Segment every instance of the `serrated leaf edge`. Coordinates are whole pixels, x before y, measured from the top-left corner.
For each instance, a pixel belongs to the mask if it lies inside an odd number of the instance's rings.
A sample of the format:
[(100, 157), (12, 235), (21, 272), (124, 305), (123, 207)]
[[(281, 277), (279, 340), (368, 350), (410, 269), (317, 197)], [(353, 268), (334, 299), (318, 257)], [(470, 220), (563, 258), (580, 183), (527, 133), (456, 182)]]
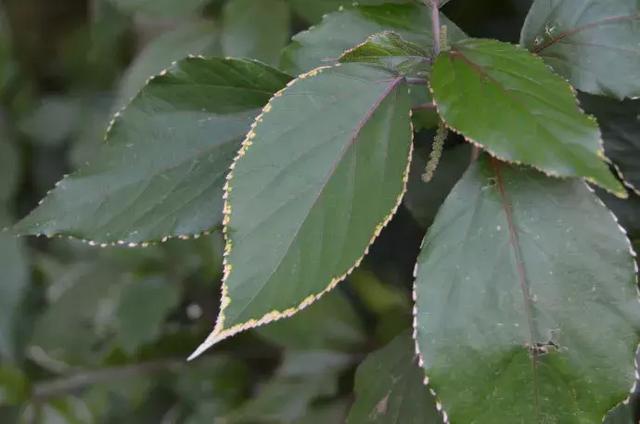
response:
[[(92, 239), (88, 239), (62, 233), (49, 234), (39, 233), (33, 235), (36, 237), (42, 237), (50, 239), (66, 239), (83, 243), (92, 247), (109, 248), (107, 247), (141, 248), (145, 248), (165, 243), (171, 240), (177, 239), (185, 241), (190, 240), (194, 240), (216, 233), (221, 227), (220, 223), (216, 225), (206, 230), (196, 233), (170, 235), (166, 235), (157, 240), (150, 240), (134, 242), (120, 240), (113, 242), (103, 242)], [(139, 91), (128, 100), (125, 105), (115, 112), (112, 117), (106, 128), (103, 143), (107, 144), (111, 134), (115, 126), (122, 118), (123, 113), (128, 109), (141, 92), (149, 86), (154, 80), (165, 76), (177, 66), (179, 62), (186, 60), (206, 60), (218, 57), (207, 57), (203, 55), (197, 55), (191, 54), (174, 61), (168, 66), (156, 74), (149, 77)], [(38, 203), (38, 206), (42, 205), (52, 192), (64, 181), (74, 173), (63, 175)], [(257, 60), (245, 58), (237, 58), (228, 56), (223, 58), (226, 61), (246, 61), (258, 63), (262, 65), (269, 66)], [(3, 231), (10, 230), (10, 226), (1, 230)], [(27, 235), (18, 234), (18, 237), (26, 237)]]
[[(581, 178), (591, 183), (600, 187), (617, 197), (624, 199), (628, 197), (628, 193), (624, 191), (617, 192), (603, 186), (594, 179), (586, 176), (580, 176), (562, 175), (554, 171), (542, 169), (538, 166), (513, 159), (507, 158), (497, 153), (476, 140), (469, 137), (448, 122), (444, 117), (441, 112), (433, 91), (431, 79), (427, 85), (437, 112), (442, 120), (450, 130), (463, 137), (466, 141), (490, 154), (492, 156), (502, 161), (510, 164), (531, 167), (550, 177), (562, 179), (573, 178)], [(572, 93), (577, 107), (582, 114), (589, 120), (596, 124), (598, 133), (598, 141), (599, 147), (595, 153), (602, 160), (607, 164), (611, 166), (612, 162), (606, 155), (602, 133), (596, 118), (592, 115), (585, 112), (582, 108), (577, 97), (577, 91), (566, 78), (560, 75), (538, 55), (518, 44), (506, 43), (514, 47), (527, 52), (534, 58), (539, 61), (551, 72), (565, 83)]]
[[(423, 383), (429, 390), (436, 401), (436, 408), (440, 412), (445, 424), (449, 424), (448, 415), (434, 388), (429, 385), (429, 379), (427, 371), (424, 367), (424, 357), (421, 351), (418, 340), (418, 319), (417, 296), (417, 277), (420, 263), (416, 262), (413, 271), (412, 297), (414, 304), (412, 311), (413, 318), (412, 325), (412, 337), (414, 341), (415, 353), (418, 358), (418, 362), (425, 375)], [(627, 242), (629, 255), (631, 256), (634, 267), (635, 275), (635, 284), (638, 304), (640, 301), (639, 271), (636, 252), (625, 228), (619, 222), (619, 220), (615, 213), (609, 209), (595, 192), (593, 188), (585, 182), (585, 187), (593, 194), (594, 198), (603, 208), (609, 212), (615, 223)], [(637, 358), (640, 353), (640, 342), (636, 349), (636, 353), (634, 361), (635, 375), (635, 381), (629, 392), (628, 396), (620, 403), (628, 404), (632, 395), (636, 392), (640, 379), (640, 365)], [(618, 403), (603, 415), (602, 422), (606, 420), (609, 413), (619, 405)], [(425, 236), (421, 242), (420, 249), (422, 252), (427, 236)]]
[(231, 183), (233, 176), (233, 171), (238, 161), (243, 157), (250, 146), (255, 135), (254, 131), (265, 115), (271, 111), (273, 100), (281, 96), (289, 88), (301, 80), (313, 77), (325, 70), (340, 67), (341, 63), (331, 66), (322, 66), (300, 75), (288, 83), (286, 87), (276, 93), (263, 109), (262, 113), (254, 121), (249, 132), (229, 169), (224, 189), (223, 232), (225, 239), (225, 245), (223, 259), (223, 275), (221, 291), (220, 311), (213, 330), (204, 342), (189, 356), (188, 361), (195, 359), (211, 347), (221, 341), (244, 331), (292, 316), (308, 307), (335, 288), (338, 284), (344, 280), (359, 266), (373, 244), (383, 230), (395, 215), (401, 204), (407, 189), (411, 164), (413, 155), (413, 142), (414, 132), (411, 108), (409, 112), (409, 121), (411, 136), (407, 165), (402, 177), (402, 188), (394, 206), (389, 213), (376, 227), (375, 231), (363, 253), (345, 273), (332, 279), (326, 287), (319, 293), (310, 295), (296, 306), (281, 311), (274, 310), (265, 314), (260, 318), (251, 320), (225, 328), (224, 323), (226, 318), (224, 313), (230, 304), (231, 300), (226, 282), (232, 270), (232, 265), (228, 259), (232, 249), (232, 242), (229, 235), (228, 228), (231, 217), (231, 206), (229, 200), (229, 194), (232, 190)]

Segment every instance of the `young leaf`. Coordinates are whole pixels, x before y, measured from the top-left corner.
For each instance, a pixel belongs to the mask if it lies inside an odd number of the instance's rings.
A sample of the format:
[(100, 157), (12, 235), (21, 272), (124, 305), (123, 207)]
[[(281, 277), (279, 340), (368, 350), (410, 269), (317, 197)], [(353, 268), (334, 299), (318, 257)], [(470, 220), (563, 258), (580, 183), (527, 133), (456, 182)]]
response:
[(302, 76), (272, 99), (249, 133), (233, 165), (226, 191), (225, 217), (224, 222), (227, 241), (221, 310), (214, 331), (193, 356), (197, 356), (215, 343), (244, 330), (293, 315), (332, 289), (358, 265), (372, 243), (396, 211), (405, 189), (411, 153), (410, 101), (405, 80), (381, 68), (360, 64), (346, 64), (340, 66), (318, 69)]
[(356, 399), (349, 414), (347, 424), (393, 424), (397, 423), (408, 424), (433, 424), (441, 422), (434, 399), (428, 389), (424, 386), (410, 334), (406, 332), (396, 338), (384, 348), (368, 356), (358, 369), (355, 380)]
[[(387, 4), (376, 6), (357, 6), (332, 13), (326, 16), (320, 24), (307, 31), (301, 32), (293, 37), (293, 42), (284, 50), (281, 65), (292, 74), (298, 74), (323, 65), (329, 65), (337, 62), (343, 52), (365, 41), (370, 35), (384, 31), (393, 31), (406, 40), (421, 46), (424, 50), (432, 52), (433, 38), (431, 27), (431, 9), (422, 5), (414, 4)], [(450, 40), (459, 40), (465, 38), (464, 33), (454, 24), (442, 15), (442, 24), (448, 26), (448, 32)]]
[(223, 15), (224, 20), (221, 40), (224, 54), (229, 56), (254, 58), (272, 64), (277, 64), (281, 51), (289, 39), (290, 15), (289, 9), (284, 0), (231, 0), (225, 4)]
[(594, 94), (606, 95), (619, 98), (640, 96), (640, 79), (637, 74), (640, 67), (640, 2), (635, 0), (535, 0), (522, 30), (521, 43), (540, 56), (559, 73), (569, 79), (573, 85), (580, 90)]
[(454, 189), (439, 213), (424, 242), (417, 264), (415, 287), (416, 305), (414, 321), (417, 345), (430, 387), (434, 389), (451, 422), (499, 423), (574, 423), (601, 422), (607, 412), (628, 396), (635, 379), (634, 359), (639, 340), (640, 316), (637, 288), (637, 271), (631, 244), (615, 218), (582, 181), (551, 179), (531, 169), (507, 165), (485, 155), (476, 162)]
[(451, 50), (442, 53), (436, 61), (432, 70), (431, 88), (438, 110), (448, 126), (464, 135), (469, 141), (481, 146), (500, 159), (534, 166), (548, 174), (561, 177), (583, 177), (622, 197), (626, 195), (624, 188), (608, 168), (603, 150), (601, 135), (596, 121), (580, 111), (572, 88), (560, 77), (552, 73), (541, 60), (520, 47), (492, 40), (471, 39), (453, 44)]
[(377, 64), (404, 74), (404, 75), (415, 74), (428, 71), (430, 67), (430, 63), (428, 58), (429, 54), (418, 45), (407, 41), (394, 32), (387, 31), (375, 34), (369, 37), (361, 44), (345, 52), (340, 58), (340, 62), (359, 62)]
[(102, 244), (139, 244), (173, 237), (198, 235), (213, 229), (220, 224), (222, 209), (222, 191), (228, 167), (252, 121), (274, 92), (282, 88), (290, 77), (261, 63), (246, 60), (189, 58), (177, 63), (150, 82), (115, 120), (107, 136), (107, 142), (93, 161), (58, 183), (56, 187), (32, 213), (16, 225), (16, 231), (24, 235), (71, 236)]
[(596, 116), (603, 133), (605, 151), (612, 160), (626, 184), (640, 195), (640, 163), (638, 159), (640, 155), (640, 100), (617, 101), (598, 96), (583, 95), (581, 100), (586, 110)]

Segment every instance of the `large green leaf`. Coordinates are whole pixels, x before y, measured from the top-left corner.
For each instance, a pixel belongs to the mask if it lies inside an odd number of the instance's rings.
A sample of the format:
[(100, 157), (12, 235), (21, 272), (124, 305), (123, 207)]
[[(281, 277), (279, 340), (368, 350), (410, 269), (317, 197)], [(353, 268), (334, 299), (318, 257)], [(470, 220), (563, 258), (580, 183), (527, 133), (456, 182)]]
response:
[(116, 102), (118, 108), (124, 107), (144, 86), (148, 79), (170, 66), (175, 61), (180, 60), (190, 55), (213, 55), (220, 52), (219, 32), (214, 22), (203, 21), (183, 25), (174, 30), (161, 35), (151, 41), (138, 55), (121, 80)]
[(219, 226), (222, 210), (222, 190), (226, 172), (251, 122), (273, 93), (282, 88), (290, 77), (260, 63), (246, 60), (189, 58), (179, 62), (152, 80), (116, 119), (107, 136), (107, 141), (95, 159), (57, 184), (38, 208), (17, 225), (16, 230), (22, 234), (66, 235), (89, 240), (101, 244), (137, 244), (174, 237), (198, 235)]
[[(377, 6), (357, 6), (332, 13), (326, 16), (320, 24), (307, 31), (301, 32), (293, 37), (293, 42), (285, 49), (281, 63), (286, 70), (294, 74), (301, 73), (319, 66), (335, 63), (345, 51), (363, 42), (372, 34), (387, 31), (393, 31), (406, 40), (419, 45), (426, 51), (432, 51), (433, 39), (431, 27), (431, 12), (430, 8), (417, 4), (385, 4)], [(448, 32), (450, 40), (458, 40), (465, 37), (461, 30), (442, 15), (442, 24), (448, 26)]]
[(568, 177), (583, 177), (621, 196), (626, 194), (624, 188), (609, 170), (605, 158), (597, 122), (583, 113), (579, 108), (572, 88), (560, 77), (552, 73), (541, 60), (520, 47), (493, 40), (470, 39), (452, 45), (452, 49), (441, 54), (433, 66), (431, 84), (435, 102), (442, 117), (450, 128), (463, 134), (469, 141), (479, 145), (501, 159), (534, 166), (553, 176)]
[(636, 0), (535, 0), (522, 30), (521, 43), (538, 54), (558, 72), (567, 78), (580, 90), (594, 94), (603, 94), (619, 98), (640, 96), (640, 80), (637, 76), (640, 68), (640, 2)]
[(396, 338), (384, 348), (368, 356), (358, 369), (355, 380), (356, 399), (351, 409), (347, 422), (349, 424), (393, 424), (397, 423), (408, 424), (434, 424), (442, 422), (436, 407), (435, 399), (424, 384), (417, 362), (414, 345), (408, 332)]
[(370, 245), (394, 214), (404, 193), (411, 153), (410, 101), (405, 80), (381, 68), (358, 64), (346, 64), (339, 66), (315, 70), (301, 77), (270, 101), (246, 138), (234, 164), (225, 195), (225, 228), (227, 240), (221, 312), (213, 333), (197, 351), (195, 356), (220, 340), (247, 329), (295, 314), (333, 288), (357, 266)]
[(223, 16), (224, 20), (221, 41), (224, 53), (228, 56), (255, 58), (271, 64), (277, 64), (281, 51), (285, 46), (289, 38), (290, 14), (287, 4), (282, 0), (231, 0), (225, 4)]
[(598, 120), (603, 134), (605, 150), (616, 166), (627, 184), (640, 194), (640, 100), (633, 100), (617, 101), (598, 96), (582, 95), (581, 100), (587, 112), (594, 114)]
[(631, 244), (613, 216), (583, 182), (574, 179), (562, 180), (549, 178), (531, 169), (508, 165), (484, 155), (466, 174), (447, 199), (426, 238), (417, 264), (415, 288), (416, 301), (415, 320), (416, 340), (430, 387), (434, 389), (451, 422), (498, 423), (600, 423), (607, 412), (628, 396), (635, 379), (634, 359), (640, 336), (640, 305), (638, 301), (636, 267)]

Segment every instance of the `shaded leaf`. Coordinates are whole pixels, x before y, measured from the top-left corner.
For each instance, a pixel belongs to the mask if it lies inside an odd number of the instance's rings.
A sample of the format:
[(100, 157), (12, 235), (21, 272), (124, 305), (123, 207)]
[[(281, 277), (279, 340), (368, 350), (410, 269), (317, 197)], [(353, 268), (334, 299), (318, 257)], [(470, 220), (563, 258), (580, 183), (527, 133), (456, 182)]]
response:
[(30, 343), (30, 356), (37, 355), (36, 360), (42, 356), (41, 352), (56, 363), (59, 368), (64, 369), (68, 364), (79, 365), (95, 364), (104, 353), (99, 343), (106, 337), (104, 329), (110, 326), (120, 290), (128, 280), (127, 276), (105, 265), (98, 265), (90, 263), (81, 263), (65, 268), (65, 272), (56, 279), (49, 291), (49, 305), (37, 320)]
[(237, 410), (224, 419), (231, 424), (272, 423), (290, 424), (297, 423), (307, 414), (312, 402), (318, 398), (334, 396), (338, 388), (338, 380), (339, 372), (349, 363), (348, 357), (330, 352), (315, 351), (305, 352), (288, 352), (273, 379), (265, 383), (259, 390), (256, 396), (248, 401)]
[(407, 41), (394, 32), (387, 31), (369, 36), (363, 43), (343, 53), (339, 60), (344, 63), (349, 62), (361, 62), (381, 65), (404, 75), (413, 75), (423, 72), (427, 73), (430, 67), (430, 63), (428, 58), (429, 54), (418, 45)]
[(204, 21), (182, 25), (174, 30), (161, 35), (151, 41), (137, 56), (135, 60), (130, 66), (121, 80), (116, 102), (116, 107), (119, 109), (125, 106), (144, 86), (148, 79), (170, 66), (175, 61), (180, 60), (190, 55), (213, 55), (219, 53), (221, 49), (218, 30), (213, 22)]
[(638, 302), (636, 269), (630, 243), (609, 211), (582, 181), (551, 179), (531, 169), (510, 166), (484, 155), (466, 174), (447, 199), (426, 238), (417, 264), (415, 288), (416, 300), (415, 330), (427, 377), (452, 422), (501, 423), (525, 423), (558, 422), (567, 423), (600, 422), (606, 413), (627, 396), (635, 378), (634, 358), (639, 339), (640, 306)]
[(572, 84), (580, 90), (594, 94), (601, 94), (619, 98), (640, 96), (640, 79), (636, 76), (640, 65), (640, 3), (636, 0), (535, 0), (523, 28), (521, 38), (522, 44), (539, 55), (559, 73), (569, 79)]
[(363, 345), (365, 341), (364, 329), (361, 321), (350, 303), (340, 291), (334, 291), (295, 316), (289, 319), (276, 322), (259, 329), (258, 333), (268, 340), (281, 346), (292, 349), (323, 349), (341, 351), (352, 351)]
[[(10, 140), (4, 130), (0, 128), (0, 207), (4, 208), (4, 203), (12, 199), (18, 186), (21, 172), (20, 161), (20, 156), (18, 150), (12, 140)], [(0, 217), (0, 231), (7, 223), (2, 221), (3, 217)]]
[[(319, 22), (325, 14), (331, 12), (339, 10), (340, 7), (347, 7), (352, 6), (353, 2), (348, 0), (289, 0), (289, 2), (294, 11), (309, 22), (314, 23)], [(362, 0), (357, 3), (363, 5), (378, 5), (396, 3), (406, 3), (414, 1), (412, 0)]]
[(8, 222), (8, 218), (4, 217), (0, 210), (0, 268), (2, 272), (0, 276), (0, 357), (13, 358), (16, 354), (16, 333), (17, 325), (20, 320), (21, 305), (29, 282), (29, 269), (26, 249), (23, 242), (8, 232), (2, 232), (1, 230)]
[(125, 13), (139, 13), (156, 17), (174, 18), (178, 16), (190, 16), (198, 13), (211, 0), (182, 0), (178, 1), (174, 0), (108, 0)]
[(140, 347), (146, 343), (154, 341), (161, 333), (163, 324), (169, 314), (177, 305), (180, 299), (180, 288), (177, 283), (169, 281), (160, 277), (135, 282), (124, 287), (120, 294), (116, 311), (114, 324), (116, 333), (116, 339), (127, 353), (133, 353)]
[(225, 196), (226, 263), (221, 311), (213, 333), (197, 351), (196, 356), (216, 342), (244, 330), (295, 314), (333, 288), (357, 266), (370, 245), (394, 214), (404, 192), (411, 152), (410, 102), (405, 80), (383, 69), (360, 64), (345, 64), (340, 66), (316, 70), (301, 77), (270, 101), (245, 140), (233, 166)]
[(277, 64), (282, 48), (286, 45), (289, 38), (290, 15), (288, 7), (284, 0), (231, 0), (225, 4), (223, 16), (224, 21), (221, 39), (224, 55), (231, 56), (255, 58), (271, 64)]
[[(426, 51), (432, 51), (433, 43), (431, 26), (431, 13), (430, 8), (415, 3), (411, 4), (386, 4), (378, 6), (358, 6), (349, 8), (327, 15), (320, 24), (307, 31), (302, 32), (294, 36), (290, 45), (284, 50), (281, 63), (285, 70), (293, 74), (298, 74), (323, 65), (330, 65), (338, 61), (343, 52), (365, 41), (370, 35), (384, 31), (393, 31), (406, 40), (420, 46)], [(458, 40), (465, 37), (464, 33), (445, 17), (441, 16), (442, 24), (448, 26), (448, 32), (450, 40)]]
[(0, 368), (0, 407), (10, 405), (18, 405), (28, 399), (30, 388), (29, 382), (26, 375), (18, 368), (7, 365), (2, 365)]
[(213, 229), (219, 225), (222, 211), (222, 188), (227, 170), (251, 121), (273, 93), (285, 85), (289, 77), (272, 68), (257, 62), (234, 59), (208, 59), (191, 58), (181, 61), (150, 82), (115, 121), (107, 136), (107, 141), (94, 160), (60, 182), (36, 209), (15, 227), (22, 234), (65, 235), (107, 244), (116, 243), (125, 244), (158, 241), (172, 237), (196, 235)]
[(451, 128), (461, 133), (470, 141), (481, 146), (500, 159), (534, 166), (550, 175), (564, 177), (583, 177), (621, 196), (627, 193), (609, 170), (605, 158), (597, 122), (582, 112), (579, 108), (572, 88), (560, 77), (552, 73), (541, 60), (519, 47), (493, 40), (469, 39), (453, 45), (450, 51), (444, 52), (439, 56), (433, 67), (431, 85), (435, 101), (442, 117)]
[(603, 134), (605, 151), (614, 163), (627, 184), (631, 185), (638, 194), (640, 194), (640, 163), (638, 159), (640, 155), (640, 100), (634, 100), (618, 101), (596, 96), (582, 95), (581, 100), (587, 112), (594, 114), (598, 120)]
[(385, 347), (369, 355), (359, 367), (355, 379), (355, 387), (356, 399), (351, 409), (347, 422), (349, 424), (363, 424), (367, 423), (390, 424), (394, 423), (413, 424), (440, 424), (442, 420), (436, 408), (435, 400), (423, 382), (423, 377), (417, 362), (414, 345), (409, 332), (404, 332)]

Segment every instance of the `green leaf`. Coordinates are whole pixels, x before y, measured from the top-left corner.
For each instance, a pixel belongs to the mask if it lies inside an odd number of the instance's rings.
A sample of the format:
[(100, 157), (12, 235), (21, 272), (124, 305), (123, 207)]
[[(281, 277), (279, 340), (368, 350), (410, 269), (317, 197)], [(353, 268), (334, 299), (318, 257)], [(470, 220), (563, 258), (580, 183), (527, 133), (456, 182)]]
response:
[(145, 85), (148, 79), (170, 66), (175, 61), (180, 60), (190, 55), (217, 55), (221, 50), (218, 30), (213, 22), (203, 21), (183, 25), (174, 30), (161, 35), (154, 39), (140, 52), (123, 77), (118, 92), (116, 104), (118, 109), (125, 107), (128, 103)]
[(566, 177), (583, 177), (622, 197), (627, 194), (624, 188), (608, 169), (597, 122), (580, 110), (572, 88), (560, 77), (552, 73), (542, 61), (520, 47), (493, 40), (469, 39), (453, 45), (450, 51), (443, 52), (435, 62), (432, 72), (431, 88), (440, 114), (449, 127), (462, 134), (473, 143), (479, 145), (500, 159), (533, 166), (553, 176)]
[(16, 405), (21, 403), (28, 399), (30, 390), (28, 378), (20, 369), (7, 365), (0, 365), (0, 407), (11, 405)]
[(246, 60), (188, 58), (176, 64), (152, 80), (116, 119), (107, 136), (107, 142), (94, 160), (60, 182), (44, 200), (42, 204), (15, 227), (20, 234), (65, 235), (89, 240), (99, 244), (135, 244), (163, 240), (167, 238), (194, 236), (213, 229), (220, 224), (222, 209), (222, 189), (227, 170), (252, 120), (271, 95), (285, 85), (290, 77), (260, 63)]
[(580, 90), (594, 94), (606, 95), (619, 98), (640, 96), (640, 80), (637, 75), (640, 64), (640, 3), (636, 0), (535, 0), (522, 30), (521, 43), (540, 56), (559, 73), (570, 80), (573, 85)]
[(282, 0), (231, 0), (225, 4), (223, 15), (224, 22), (221, 40), (224, 54), (228, 56), (247, 57), (258, 59), (271, 64), (277, 64), (282, 49), (287, 43), (289, 38), (290, 14), (287, 4)]
[(199, 13), (210, 0), (182, 0), (178, 1), (174, 0), (108, 0), (124, 12), (132, 14), (137, 13), (163, 18), (173, 18), (193, 15)]
[(629, 186), (638, 194), (640, 194), (640, 140), (640, 100), (627, 100), (622, 102), (601, 97), (584, 95), (580, 98), (586, 111), (595, 115), (600, 125), (603, 135), (606, 154), (611, 158), (625, 182)]
[(349, 424), (393, 424), (397, 423), (410, 424), (434, 424), (442, 422), (436, 407), (435, 399), (424, 384), (417, 362), (414, 346), (409, 333), (405, 332), (382, 349), (369, 355), (359, 367), (355, 379), (355, 387), (356, 399), (351, 409), (347, 422)]
[(417, 344), (430, 387), (435, 391), (451, 422), (500, 423), (600, 423), (607, 412), (628, 396), (635, 379), (634, 359), (639, 340), (640, 316), (637, 288), (637, 272), (631, 244), (613, 216), (582, 181), (552, 179), (528, 168), (507, 165), (485, 155), (474, 164), (449, 196), (425, 239), (417, 264), (415, 285), (416, 305), (414, 321)]
[(176, 282), (172, 282), (160, 277), (155, 277), (132, 283), (124, 287), (120, 295), (115, 315), (115, 322), (116, 338), (124, 350), (129, 353), (134, 353), (146, 343), (154, 341), (162, 333), (162, 326), (168, 316), (177, 305), (180, 300), (180, 287)]
[(61, 369), (65, 369), (67, 364), (80, 365), (96, 364), (102, 355), (100, 341), (104, 340), (104, 327), (109, 328), (112, 317), (112, 311), (117, 302), (119, 291), (127, 279), (123, 274), (104, 264), (98, 265), (91, 263), (78, 263), (64, 268), (64, 273), (54, 280), (48, 292), (49, 305), (37, 319), (30, 343), (30, 352), (43, 352), (48, 359)]
[(340, 62), (359, 62), (377, 64), (406, 75), (414, 75), (422, 72), (427, 73), (430, 67), (429, 54), (418, 45), (407, 41), (394, 32), (387, 31), (369, 36), (364, 42), (342, 54), (340, 58)]
[(234, 164), (226, 192), (225, 225), (227, 240), (221, 312), (213, 333), (194, 355), (198, 355), (215, 343), (241, 331), (293, 315), (332, 289), (356, 267), (382, 229), (393, 216), (404, 193), (411, 153), (410, 101), (405, 80), (381, 68), (360, 64), (345, 64), (340, 66), (315, 70), (301, 77), (270, 101), (246, 138)]
[[(309, 22), (314, 23), (320, 21), (325, 14), (338, 10), (342, 7), (347, 7), (352, 6), (353, 1), (347, 0), (289, 0), (291, 6), (294, 11)], [(406, 3), (414, 1), (412, 0), (362, 0), (357, 3), (363, 5), (378, 5), (396, 3)]]
[[(18, 185), (20, 177), (20, 158), (19, 153), (15, 145), (7, 136), (4, 130), (0, 128), (0, 207), (5, 207), (2, 204), (10, 200), (14, 195)], [(0, 231), (6, 223), (0, 221)]]
[(422, 178), (426, 166), (430, 151), (426, 149), (417, 149), (413, 158), (407, 193), (404, 200), (404, 204), (417, 222), (424, 228), (428, 228), (432, 223), (440, 207), (450, 192), (468, 167), (471, 159), (471, 147), (466, 143), (444, 151), (439, 165), (432, 181), (425, 183)]
[(333, 396), (338, 388), (338, 375), (349, 363), (349, 357), (342, 355), (324, 351), (311, 351), (299, 352), (293, 351), (287, 353), (280, 368), (276, 372), (274, 377), (260, 388), (256, 396), (244, 404), (241, 408), (224, 418), (224, 422), (232, 424), (271, 423), (293, 424), (298, 423), (303, 424), (302, 418), (306, 415), (313, 401), (319, 398)]
[(338, 291), (334, 291), (295, 316), (289, 319), (273, 323), (258, 330), (260, 335), (270, 341), (284, 347), (292, 349), (321, 349), (341, 351), (353, 351), (363, 346), (365, 340), (364, 329), (360, 318), (344, 295)]
[[(21, 307), (29, 282), (29, 267), (26, 249), (23, 242), (8, 232), (3, 232), (2, 228), (9, 222), (9, 218), (4, 215), (4, 211), (0, 210), (0, 269), (3, 273), (0, 277), (0, 359), (14, 359), (17, 353), (16, 338), (17, 327), (21, 317)], [(7, 172), (11, 167), (0, 170)], [(2, 205), (0, 196), (0, 208)]]
[[(326, 16), (320, 24), (307, 31), (301, 32), (293, 37), (293, 42), (284, 50), (281, 63), (285, 70), (293, 74), (298, 74), (323, 65), (329, 65), (337, 62), (343, 52), (365, 41), (370, 35), (384, 31), (393, 31), (406, 40), (420, 46), (427, 51), (432, 51), (433, 43), (431, 25), (431, 10), (423, 5), (413, 4), (385, 4), (378, 6), (357, 6), (332, 13)], [(458, 40), (466, 37), (464, 33), (443, 15), (442, 24), (448, 26), (448, 32), (450, 40)]]

